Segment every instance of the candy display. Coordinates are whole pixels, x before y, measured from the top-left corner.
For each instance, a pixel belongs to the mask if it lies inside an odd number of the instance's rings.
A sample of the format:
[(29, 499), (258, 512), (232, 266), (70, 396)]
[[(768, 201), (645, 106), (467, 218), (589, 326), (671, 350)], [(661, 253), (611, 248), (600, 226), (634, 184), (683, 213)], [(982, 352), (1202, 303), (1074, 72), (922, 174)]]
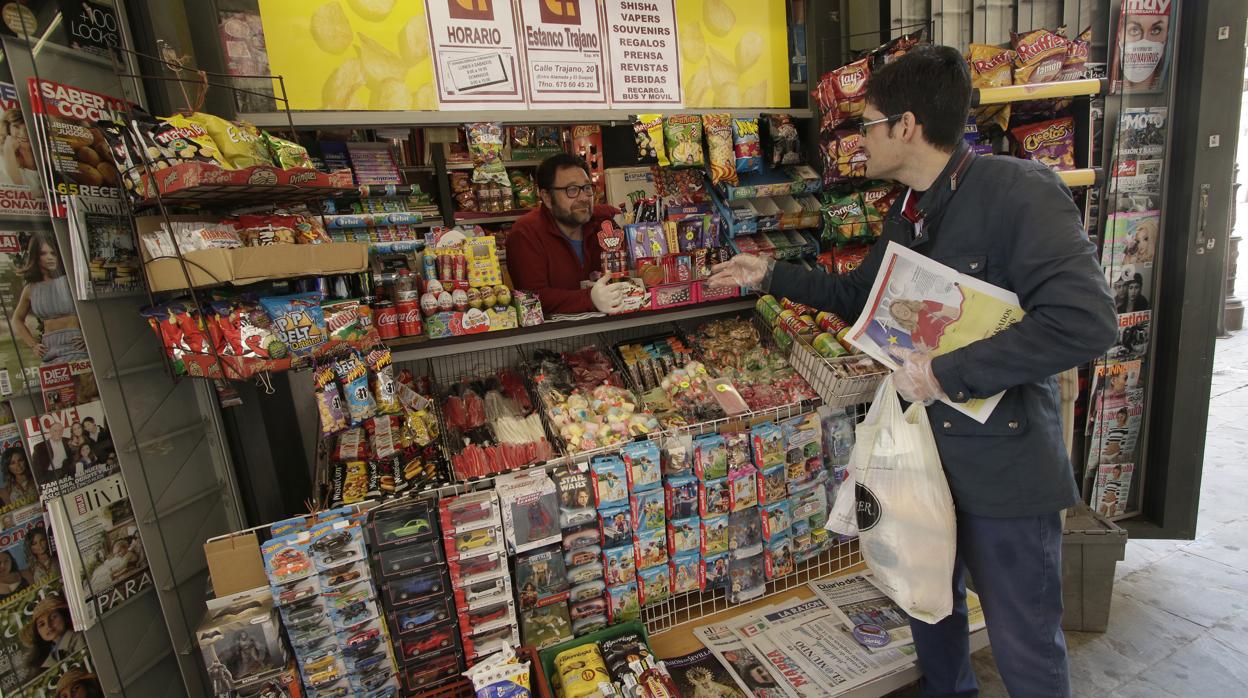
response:
[(648, 411), (640, 408), (634, 395), (623, 387), (622, 379), (615, 372), (608, 357), (592, 345), (574, 352), (556, 353), (544, 350), (535, 351), (533, 376), (537, 393), (546, 409), (546, 416), (570, 453), (584, 452), (619, 444), (634, 437), (659, 431), (658, 420)]
[(756, 411), (813, 399), (815, 394), (808, 384), (793, 370), (779, 353), (761, 344), (758, 331), (750, 322), (736, 318), (712, 321), (698, 328), (693, 337), (709, 370), (724, 378), (730, 379), (751, 409)]
[(455, 382), (443, 392), (442, 410), (451, 449), (451, 463), (457, 479), (468, 479), (496, 474), (550, 459), (554, 454), (524, 378), (514, 369), (503, 369), (482, 378), (465, 378)]

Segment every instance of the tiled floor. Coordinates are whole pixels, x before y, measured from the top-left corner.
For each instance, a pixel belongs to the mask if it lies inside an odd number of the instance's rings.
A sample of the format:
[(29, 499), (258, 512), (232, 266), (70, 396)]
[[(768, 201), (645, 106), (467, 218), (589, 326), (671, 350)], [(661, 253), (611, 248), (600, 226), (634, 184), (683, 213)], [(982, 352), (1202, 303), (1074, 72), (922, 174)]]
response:
[[(1248, 328), (1217, 344), (1196, 540), (1190, 541), (1129, 540), (1124, 561), (1118, 564), (1107, 633), (1067, 632), (1072, 683), (1075, 696), (1162, 698), (1197, 696), (1224, 698), (1248, 695), (1248, 462), (1243, 454), (1248, 453)], [(984, 698), (1007, 696), (992, 658), (991, 648), (973, 657)], [(893, 694), (897, 698), (919, 695), (913, 687)]]

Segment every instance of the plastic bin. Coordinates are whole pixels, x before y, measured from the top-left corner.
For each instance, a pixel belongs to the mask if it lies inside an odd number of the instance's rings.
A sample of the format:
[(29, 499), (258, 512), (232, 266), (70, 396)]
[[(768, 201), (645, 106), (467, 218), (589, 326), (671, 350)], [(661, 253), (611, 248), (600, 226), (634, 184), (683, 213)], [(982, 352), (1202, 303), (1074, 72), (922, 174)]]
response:
[(1067, 510), (1063, 531), (1062, 559), (1064, 612), (1062, 626), (1064, 630), (1103, 632), (1107, 630), (1116, 563), (1124, 559), (1128, 532), (1083, 504)]

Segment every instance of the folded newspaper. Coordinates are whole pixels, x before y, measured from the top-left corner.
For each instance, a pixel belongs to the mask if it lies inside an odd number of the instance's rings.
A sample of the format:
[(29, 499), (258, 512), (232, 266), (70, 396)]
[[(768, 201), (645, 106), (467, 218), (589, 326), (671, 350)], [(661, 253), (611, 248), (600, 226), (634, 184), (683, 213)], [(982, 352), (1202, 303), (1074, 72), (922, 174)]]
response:
[[(872, 583), (869, 572), (813, 581), (809, 585), (816, 597), (796, 599), (755, 609), (751, 613), (721, 623), (694, 628), (694, 634), (721, 664), (738, 687), (752, 698), (810, 698), (839, 695), (908, 668), (915, 664), (915, 654), (907, 617)], [(968, 591), (967, 599), (971, 632), (985, 627), (977, 595)]]
[[(890, 241), (863, 312), (846, 337), (849, 342), (890, 369), (897, 370), (911, 353), (924, 352), (939, 356), (992, 336), (1023, 318), (1024, 314), (1016, 295), (927, 258), (895, 242)], [(1000, 400), (1001, 393), (991, 397), (958, 403), (945, 399), (950, 406), (981, 423), (985, 423)]]

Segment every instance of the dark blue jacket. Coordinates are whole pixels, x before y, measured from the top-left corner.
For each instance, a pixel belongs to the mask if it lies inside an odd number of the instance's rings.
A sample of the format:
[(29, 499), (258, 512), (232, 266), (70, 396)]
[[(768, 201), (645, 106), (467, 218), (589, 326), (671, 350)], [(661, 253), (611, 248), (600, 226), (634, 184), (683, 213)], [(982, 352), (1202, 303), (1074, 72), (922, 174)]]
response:
[(776, 264), (768, 290), (774, 294), (854, 318), (861, 313), (889, 241), (896, 241), (957, 270), (1018, 294), (1026, 318), (996, 335), (933, 359), (933, 372), (947, 395), (956, 402), (1006, 392), (986, 424), (980, 424), (940, 402), (926, 408), (957, 508), (970, 514), (994, 517), (1027, 516), (1058, 511), (1079, 500), (1072, 467), (1063, 441), (1056, 374), (1102, 355), (1117, 337), (1115, 306), (1103, 272), (1069, 191), (1055, 174), (1039, 163), (1004, 156), (972, 157), (951, 191), (950, 176), (966, 151), (960, 145), (943, 174), (919, 200), (918, 208), (927, 221), (916, 239), (914, 225), (901, 215), (901, 200), (889, 211), (881, 238), (858, 268), (844, 277), (806, 270), (790, 264)]

